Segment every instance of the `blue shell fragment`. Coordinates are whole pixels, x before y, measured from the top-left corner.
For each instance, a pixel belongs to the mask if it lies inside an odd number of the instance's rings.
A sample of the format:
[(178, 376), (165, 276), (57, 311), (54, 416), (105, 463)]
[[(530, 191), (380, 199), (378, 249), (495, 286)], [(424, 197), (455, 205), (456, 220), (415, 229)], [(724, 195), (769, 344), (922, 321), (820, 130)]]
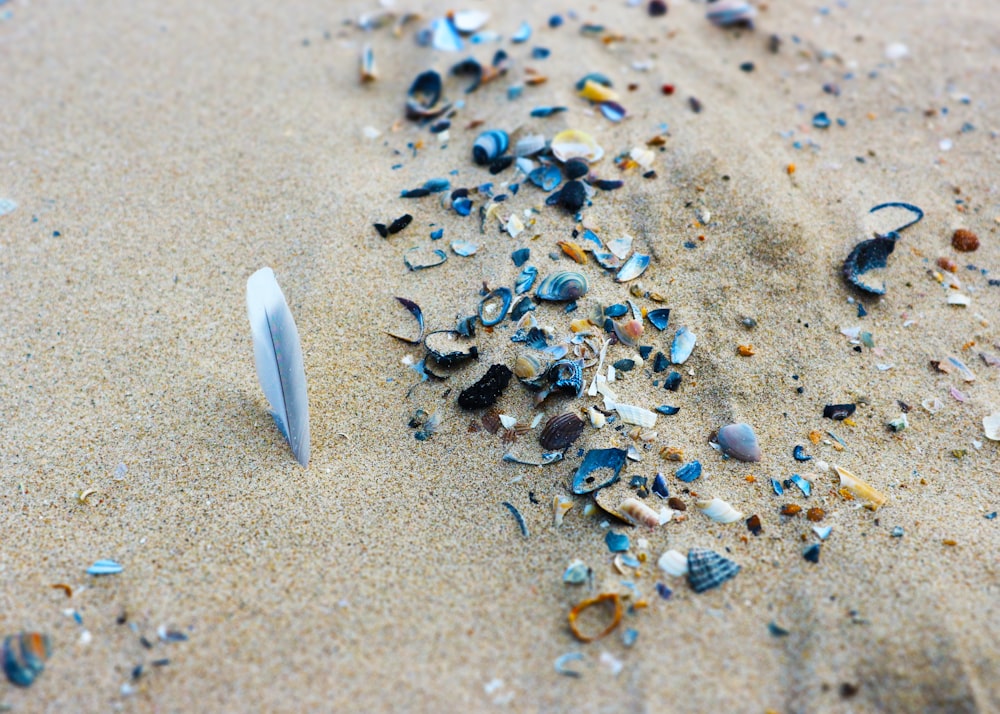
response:
[(657, 582), (655, 587), (658, 594), (662, 599), (667, 600), (671, 598), (673, 592), (668, 586), (661, 582)]
[(718, 587), (738, 574), (741, 568), (738, 564), (713, 551), (702, 548), (692, 548), (688, 554), (688, 581), (695, 593), (701, 593), (713, 588)]
[(615, 277), (616, 282), (628, 282), (640, 276), (646, 269), (649, 265), (651, 259), (649, 255), (638, 253), (634, 253), (618, 271)]
[(12, 684), (22, 687), (29, 687), (45, 668), (45, 661), (51, 656), (51, 642), (49, 636), (33, 632), (23, 632), (18, 635), (12, 635), (5, 638), (0, 655), (0, 662), (5, 675)]
[(661, 308), (649, 311), (646, 316), (649, 321), (657, 330), (661, 331), (667, 328), (670, 313), (670, 309), (665, 309)]
[(610, 551), (614, 553), (627, 552), (630, 546), (630, 541), (628, 535), (616, 533), (613, 531), (608, 531), (605, 538), (605, 541)]
[(528, 266), (521, 271), (515, 282), (515, 294), (521, 294), (530, 291), (538, 275), (538, 271), (536, 267), (532, 266)]
[(653, 361), (653, 372), (658, 373), (666, 370), (669, 365), (667, 358), (662, 352), (657, 352)]
[(809, 497), (811, 494), (811, 483), (797, 474), (793, 474), (789, 480), (792, 483), (797, 486), (804, 496)]
[(611, 318), (615, 318), (623, 316), (628, 313), (628, 307), (623, 304), (615, 304), (604, 308), (604, 316)]
[(521, 24), (511, 37), (511, 41), (514, 43), (522, 43), (528, 40), (532, 34), (532, 30), (530, 24), (526, 21), (521, 23)]
[(882, 295), (886, 293), (886, 286), (884, 281), (874, 282), (863, 280), (862, 276), (869, 271), (887, 267), (887, 257), (893, 252), (899, 234), (894, 231), (884, 235), (876, 235), (876, 237), (859, 242), (845, 260), (842, 270), (845, 279), (856, 287), (871, 294)]
[(803, 552), (804, 559), (813, 563), (818, 563), (821, 550), (821, 543), (815, 543), (806, 547)]
[(116, 562), (111, 560), (97, 560), (94, 564), (87, 568), (87, 573), (94, 576), (117, 574), (123, 572), (123, 566)]
[(635, 361), (631, 359), (624, 358), (614, 362), (612, 366), (613, 366), (616, 371), (623, 372), (630, 372), (635, 366)]
[(702, 466), (699, 461), (695, 460), (684, 465), (675, 472), (675, 476), (681, 481), (687, 483), (693, 482), (701, 476), (702, 472)]
[(660, 497), (665, 499), (669, 497), (669, 490), (665, 479), (661, 473), (657, 473), (653, 481), (651, 489), (653, 493)]
[(817, 112), (813, 117), (812, 123), (815, 128), (825, 129), (830, 127), (831, 122), (826, 112)]
[(531, 110), (530, 116), (538, 118), (545, 118), (568, 110), (568, 107), (562, 106), (540, 106)]
[(506, 287), (500, 287), (489, 293), (480, 303), (478, 307), (478, 314), (483, 325), (487, 327), (497, 325), (505, 319), (512, 303), (513, 295), (510, 289)]
[(470, 215), (472, 207), (472, 200), (466, 197), (459, 197), (453, 201), (452, 206), (456, 213), (462, 216), (466, 216)]
[(537, 306), (531, 299), (529, 296), (523, 296), (513, 307), (510, 312), (510, 320), (516, 322), (527, 313), (535, 310)]
[(456, 254), (462, 257), (468, 257), (473, 255), (479, 250), (479, 245), (471, 241), (458, 239), (451, 242), (450, 247)]
[(509, 136), (505, 131), (493, 129), (485, 131), (475, 140), (472, 152), (474, 162), (480, 165), (487, 165), (500, 156), (507, 150), (509, 143)]
[(514, 517), (524, 537), (529, 537), (529, 532), (524, 518), (517, 508), (512, 504), (506, 501), (501, 504), (507, 508)]
[(773, 490), (776, 495), (781, 496), (784, 494), (784, 489), (780, 481), (772, 477), (770, 480)]
[(512, 252), (511, 257), (515, 267), (521, 267), (530, 257), (530, 248), (522, 248)]
[(696, 344), (696, 335), (686, 327), (682, 327), (677, 330), (671, 346), (670, 353), (670, 359), (673, 364), (683, 364), (690, 356)]
[(677, 391), (680, 385), (682, 378), (679, 372), (671, 371), (664, 380), (663, 385), (666, 390), (671, 391)]
[(659, 406), (655, 407), (655, 411), (659, 413), (667, 416), (671, 416), (677, 414), (681, 408), (675, 406), (663, 405)]
[(386, 333), (394, 338), (409, 344), (419, 344), (423, 341), (424, 327), (424, 318), (420, 306), (415, 302), (406, 298), (400, 297), (394, 298), (413, 315), (417, 322), (419, 331), (417, 338), (410, 338), (389, 332)]
[(813, 457), (805, 453), (804, 447), (800, 445), (796, 445), (793, 450), (793, 457), (796, 461), (803, 462), (811, 460)]
[(414, 271), (434, 267), (443, 263), (447, 260), (447, 254), (443, 251), (439, 249), (428, 250), (418, 246), (405, 251), (403, 259), (405, 264), (409, 270)]
[(623, 449), (610, 448), (589, 450), (585, 455), (583, 461), (575, 473), (572, 484), (573, 493), (579, 495), (590, 493), (619, 481), (620, 473), (626, 461), (627, 452)]
[(579, 273), (571, 271), (563, 271), (548, 275), (537, 288), (536, 295), (539, 299), (549, 301), (572, 301), (584, 296), (588, 292), (589, 285), (585, 276)]
[(612, 101), (607, 101), (599, 103), (598, 107), (603, 116), (613, 122), (619, 122), (623, 120), (627, 114), (626, 109), (619, 103)]
[(528, 178), (533, 184), (545, 191), (553, 191), (562, 181), (562, 174), (558, 167), (554, 165), (541, 166), (533, 170), (529, 173)]
[(409, 88), (406, 103), (406, 113), (409, 118), (415, 120), (434, 118), (446, 112), (451, 108), (451, 104), (440, 101), (442, 93), (442, 79), (438, 72), (430, 70), (424, 72), (417, 76)]

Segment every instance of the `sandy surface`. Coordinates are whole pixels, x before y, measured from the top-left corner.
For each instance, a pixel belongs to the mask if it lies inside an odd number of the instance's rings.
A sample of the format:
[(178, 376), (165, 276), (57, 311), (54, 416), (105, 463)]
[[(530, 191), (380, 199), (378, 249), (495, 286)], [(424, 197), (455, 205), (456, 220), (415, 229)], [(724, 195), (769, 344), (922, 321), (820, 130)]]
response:
[[(722, 31), (704, 20), (704, 5), (679, 1), (659, 20), (623, 3), (469, 2), (494, 13), (488, 28), (507, 36), (526, 18), (536, 27), (532, 42), (513, 48), (510, 74), (464, 98), (445, 150), (425, 128), (400, 120), (405, 89), (423, 68), (445, 71), (463, 55), (435, 52), (384, 28), (367, 35), (351, 25), (371, 3), (96, 3), (13, 0), (0, 6), (0, 195), (19, 205), (0, 219), (0, 314), (3, 324), (0, 630), (50, 632), (55, 648), (44, 675), (27, 691), (0, 684), (0, 701), (15, 711), (372, 711), (983, 712), (1000, 710), (997, 555), (998, 443), (985, 440), (981, 419), (1000, 407), (1000, 372), (976, 355), (1000, 352), (1000, 272), (996, 10), (981, 2), (850, 2), (848, 7), (776, 0), (760, 15), (756, 32)], [(583, 214), (605, 239), (627, 233), (655, 259), (642, 282), (665, 293), (673, 327), (687, 324), (700, 338), (678, 393), (654, 389), (646, 367), (617, 383), (620, 394), (643, 407), (672, 402), (681, 413), (658, 419), (656, 445), (626, 475), (666, 473), (673, 492), (694, 504), (656, 450), (674, 444), (706, 466), (694, 489), (762, 517), (764, 534), (752, 538), (742, 522), (718, 526), (698, 512), (647, 533), (649, 560), (632, 579), (649, 605), (625, 618), (640, 636), (628, 649), (617, 632), (588, 646), (572, 639), (565, 614), (581, 598), (620, 585), (604, 540), (603, 515), (583, 515), (583, 498), (556, 530), (549, 503), (566, 489), (582, 448), (626, 445), (628, 433), (588, 430), (561, 464), (541, 469), (503, 464), (500, 436), (471, 432), (453, 397), (495, 362), (514, 363), (510, 328), (480, 337), (481, 358), (448, 381), (408, 389), (418, 377), (404, 362), (422, 355), (383, 333), (410, 327), (391, 297), (404, 295), (421, 303), (431, 328), (474, 310), (482, 282), (512, 285), (511, 249), (528, 245), (542, 274), (556, 268), (548, 256), (576, 225), (529, 185), (510, 201), (516, 210), (543, 206), (532, 232), (516, 239), (440, 208), (437, 197), (404, 202), (397, 193), (440, 175), (467, 187), (490, 179), (469, 160), (472, 118), (511, 131), (589, 130), (608, 152), (594, 173), (626, 181), (623, 190), (598, 194)], [(270, 418), (256, 378), (244, 299), (245, 278), (264, 264), (274, 267), (301, 331), (312, 407), (312, 462), (300, 469)], [(927, 211), (890, 258), (888, 295), (862, 299), (869, 315), (859, 320), (838, 268), (854, 243), (886, 225), (868, 208), (902, 199)], [(700, 596), (652, 566), (662, 550), (697, 546), (724, 552), (744, 568), (735, 580)], [(856, 472), (890, 497), (875, 514), (839, 497), (834, 477), (790, 458), (793, 445)], [(431, 222), (453, 238), (477, 239), (481, 252), (417, 274), (405, 270), (402, 251), (429, 243)], [(619, 126), (590, 111), (571, 85), (590, 70), (611, 76), (632, 116)], [(753, 423), (765, 454), (757, 465), (722, 460), (707, 443), (714, 430), (733, 420)], [(813, 523), (777, 515), (781, 503), (821, 506), (833, 531), (816, 566), (801, 557)], [(616, 169), (612, 159), (660, 132), (670, 126), (653, 181)], [(940, 255), (954, 258), (969, 307), (952, 307), (931, 271)], [(629, 297), (593, 261), (583, 311)], [(798, 472), (817, 473), (813, 496), (774, 497), (767, 482)], [(415, 408), (442, 411), (442, 427), (430, 441), (416, 442), (406, 422)], [(524, 421), (535, 414), (529, 393), (513, 383), (499, 405)], [(382, 75), (374, 85), (358, 86), (357, 55), (370, 40)], [(594, 587), (563, 585), (560, 574), (574, 557), (595, 568)], [(960, 356), (978, 376), (970, 385), (929, 365), (949, 354)], [(824, 404), (858, 401), (854, 427), (821, 418)], [(370, 226), (408, 211), (414, 225), (386, 242)], [(584, 653), (581, 679), (556, 675), (552, 660), (569, 651)], [(581, 20), (603, 23), (626, 39), (607, 45), (579, 34)], [(948, 242), (958, 226), (979, 233), (980, 250), (960, 256)], [(529, 66), (550, 78), (509, 102), (505, 88), (522, 81)], [(83, 572), (96, 558), (115, 558), (125, 572), (98, 579)], [(854, 350), (841, 328), (870, 330), (877, 349)], [(899, 399), (911, 406), (908, 431), (892, 435), (884, 424), (900, 414)], [(535, 314), (562, 334), (570, 318), (546, 305)], [(834, 431), (848, 447), (808, 443), (811, 430)], [(543, 19), (573, 7), (580, 16), (551, 31)], [(818, 110), (847, 122), (822, 131), (809, 125)], [(523, 539), (502, 500), (520, 508), (531, 534)], [(528, 118), (543, 103), (571, 109), (548, 119)], [(188, 634), (186, 642), (158, 642), (160, 626)], [(670, 338), (648, 327), (642, 343), (664, 348)], [(908, 57), (886, 60), (891, 43), (904, 43)], [(616, 677), (600, 659), (603, 652), (624, 665)], [(919, 404), (935, 396), (945, 407), (931, 415)], [(448, 96), (459, 98), (466, 81), (448, 80)], [(429, 2), (417, 8), (431, 17), (449, 7)], [(546, 61), (529, 58), (534, 45), (553, 50)], [(669, 601), (656, 596), (657, 580), (674, 588)], [(88, 487), (99, 492), (80, 505), (73, 494)], [(772, 32), (784, 39), (777, 55), (767, 51)], [(473, 48), (485, 61), (498, 44)], [(514, 448), (535, 448), (528, 434)]]

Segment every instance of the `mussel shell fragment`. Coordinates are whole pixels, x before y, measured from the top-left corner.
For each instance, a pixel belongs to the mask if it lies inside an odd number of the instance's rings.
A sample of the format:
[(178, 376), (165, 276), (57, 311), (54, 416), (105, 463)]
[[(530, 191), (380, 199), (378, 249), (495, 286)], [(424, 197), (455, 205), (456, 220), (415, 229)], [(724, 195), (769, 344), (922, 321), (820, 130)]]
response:
[(668, 322), (670, 313), (670, 309), (655, 309), (647, 312), (646, 317), (655, 328), (660, 331), (664, 330), (668, 326)]
[(497, 325), (505, 319), (512, 303), (513, 295), (512, 291), (506, 287), (499, 287), (488, 294), (480, 303), (478, 307), (478, 314), (483, 325), (487, 327)]
[(696, 344), (696, 335), (686, 327), (682, 327), (677, 330), (671, 346), (670, 353), (670, 359), (672, 364), (683, 364), (690, 356)]
[(862, 276), (872, 270), (886, 267), (888, 256), (893, 252), (896, 241), (899, 237), (898, 233), (891, 232), (885, 235), (878, 235), (874, 238), (859, 242), (844, 261), (843, 274), (846, 280), (860, 290), (873, 294), (880, 295), (885, 294), (886, 288), (884, 281), (872, 282), (864, 280)]
[(422, 342), (424, 333), (424, 320), (421, 308), (418, 304), (411, 300), (401, 297), (394, 298), (413, 315), (417, 322), (419, 330), (418, 335), (414, 338), (410, 338), (389, 332), (386, 334), (394, 338), (409, 344), (419, 344)]
[(582, 359), (576, 360), (560, 360), (553, 363), (546, 374), (546, 378), (551, 386), (548, 392), (561, 391), (568, 392), (577, 397), (581, 396), (584, 388), (583, 367), (584, 363)]
[(538, 275), (538, 271), (536, 267), (532, 266), (526, 266), (521, 272), (515, 280), (515, 293), (519, 295), (529, 291), (532, 287)]
[(554, 190), (562, 181), (563, 177), (558, 167), (554, 165), (548, 165), (535, 168), (528, 175), (528, 179), (536, 186), (547, 192)]
[(509, 368), (501, 364), (493, 364), (481, 379), (461, 392), (457, 400), (460, 407), (467, 409), (477, 409), (492, 406), (499, 398), (508, 385), (513, 374)]
[(530, 248), (521, 248), (512, 252), (511, 257), (515, 267), (520, 267), (528, 261), (530, 257)]
[(564, 271), (548, 275), (539, 286), (535, 295), (542, 300), (558, 302), (576, 300), (586, 295), (589, 285), (585, 276), (579, 273), (571, 271)]
[(545, 450), (558, 450), (565, 449), (578, 439), (585, 427), (585, 422), (575, 414), (568, 412), (553, 417), (547, 421), (539, 436), (539, 443)]
[(693, 482), (701, 476), (702, 472), (702, 466), (700, 462), (696, 460), (684, 465), (675, 472), (675, 476), (681, 481), (687, 483)]
[(523, 296), (513, 307), (510, 312), (510, 317), (511, 321), (518, 321), (527, 313), (535, 310), (537, 306), (531, 299), (529, 296)]
[(702, 548), (692, 548), (688, 554), (688, 580), (693, 590), (698, 594), (719, 586), (736, 576), (740, 571), (741, 567), (736, 563), (713, 551)]
[(422, 73), (416, 77), (409, 90), (406, 105), (406, 113), (408, 118), (415, 120), (434, 118), (450, 110), (451, 104), (441, 102), (442, 82), (440, 73), (430, 70)]
[(478, 358), (478, 347), (474, 345), (463, 345), (461, 341), (462, 336), (460, 332), (451, 330), (440, 330), (428, 333), (424, 339), (424, 345), (428, 353), (434, 360), (437, 365), (444, 368), (451, 368), (468, 360)]
[(509, 137), (507, 133), (501, 130), (492, 129), (484, 132), (475, 140), (472, 151), (474, 163), (481, 165), (487, 165), (500, 156), (506, 151), (509, 145)]
[(619, 480), (620, 472), (626, 461), (627, 452), (622, 449), (611, 448), (590, 450), (585, 454), (583, 461), (575, 473), (572, 484), (573, 493), (580, 495), (592, 492), (612, 484)]
[(0, 663), (6, 676), (11, 683), (17, 686), (26, 687), (30, 686), (45, 667), (45, 661), (51, 656), (51, 642), (49, 636), (34, 632), (22, 632), (21, 634), (8, 636), (4, 640), (0, 654)]
[(404, 262), (409, 270), (415, 271), (438, 266), (446, 261), (448, 256), (443, 250), (437, 249), (429, 249), (419, 246), (408, 249), (404, 254)]
[(736, 27), (753, 28), (753, 20), (756, 16), (757, 12), (753, 6), (741, 0), (721, 0), (710, 5), (706, 16), (708, 20), (717, 26), (727, 28)]

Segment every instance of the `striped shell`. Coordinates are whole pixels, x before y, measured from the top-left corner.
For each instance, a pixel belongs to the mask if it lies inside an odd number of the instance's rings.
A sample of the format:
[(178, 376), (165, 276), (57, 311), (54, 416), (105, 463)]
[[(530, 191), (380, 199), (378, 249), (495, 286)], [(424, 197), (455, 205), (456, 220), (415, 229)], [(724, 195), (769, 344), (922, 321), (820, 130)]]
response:
[(579, 273), (570, 271), (563, 271), (548, 275), (537, 288), (536, 295), (539, 299), (554, 302), (575, 300), (585, 295), (590, 287), (586, 277)]
[(657, 563), (658, 568), (669, 575), (676, 577), (680, 577), (686, 575), (688, 571), (688, 560), (685, 555), (676, 550), (668, 550), (662, 554)]
[(708, 500), (698, 500), (695, 505), (707, 516), (716, 522), (726, 524), (734, 522), (743, 518), (743, 514), (735, 509), (727, 502), (721, 499), (715, 498)]
[(688, 580), (693, 590), (698, 594), (719, 586), (736, 576), (741, 569), (739, 565), (715, 552), (704, 548), (692, 548), (688, 554)]
[(529, 265), (522, 270), (515, 282), (515, 292), (519, 295), (529, 291), (532, 287), (538, 275), (538, 271), (536, 267)]
[(29, 687), (45, 667), (45, 662), (51, 655), (51, 643), (48, 636), (33, 632), (22, 632), (21, 634), (8, 636), (4, 639), (0, 656), (0, 662), (5, 675), (12, 684), (22, 687)]
[(634, 525), (643, 525), (649, 528), (655, 528), (661, 524), (661, 517), (659, 513), (638, 499), (634, 498), (628, 498), (620, 503), (617, 510), (626, 520)]
[(655, 426), (657, 418), (656, 413), (646, 409), (632, 405), (615, 403), (614, 408), (618, 413), (621, 419), (625, 423), (632, 424), (646, 428), (650, 428)]
[(539, 438), (540, 445), (547, 450), (558, 450), (565, 449), (578, 439), (582, 433), (586, 423), (573, 413), (566, 412), (553, 417), (546, 423), (541, 432)]
[(509, 145), (509, 138), (507, 133), (501, 130), (492, 129), (484, 132), (475, 140), (472, 151), (474, 162), (480, 165), (487, 165), (500, 156), (506, 151)]

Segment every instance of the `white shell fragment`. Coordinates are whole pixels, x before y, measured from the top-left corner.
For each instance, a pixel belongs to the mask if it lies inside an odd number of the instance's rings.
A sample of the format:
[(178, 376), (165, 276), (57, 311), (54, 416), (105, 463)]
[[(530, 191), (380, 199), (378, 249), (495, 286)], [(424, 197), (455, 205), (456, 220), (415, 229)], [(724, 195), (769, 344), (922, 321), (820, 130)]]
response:
[(887, 502), (888, 497), (857, 477), (849, 471), (836, 465), (831, 465), (840, 478), (840, 484), (841, 488), (846, 490), (860, 500), (865, 501), (867, 506), (872, 510), (876, 510)]
[(669, 575), (676, 577), (681, 577), (687, 574), (688, 570), (688, 561), (687, 556), (676, 550), (668, 550), (662, 554), (657, 563), (658, 568)]
[(959, 293), (951, 292), (947, 297), (947, 303), (950, 305), (963, 306), (967, 306), (971, 304), (971, 299), (969, 296)]
[(670, 357), (671, 363), (676, 365), (683, 364), (690, 356), (696, 344), (696, 335), (687, 328), (682, 326), (678, 329), (676, 333), (670, 349)]
[(997, 411), (983, 418), (983, 426), (986, 437), (991, 440), (996, 441), (1000, 441), (1000, 411)]
[(559, 161), (564, 162), (574, 158), (579, 158), (590, 163), (600, 160), (604, 154), (604, 150), (591, 135), (579, 130), (569, 129), (556, 134), (553, 138), (550, 145), (553, 154)]
[(616, 402), (613, 407), (618, 413), (623, 422), (647, 428), (655, 426), (658, 415), (654, 412), (637, 406), (622, 404)]
[(713, 498), (710, 500), (701, 500), (696, 502), (696, 507), (715, 522), (726, 524), (734, 522), (743, 518), (743, 514), (735, 509), (727, 502), (718, 498)]

